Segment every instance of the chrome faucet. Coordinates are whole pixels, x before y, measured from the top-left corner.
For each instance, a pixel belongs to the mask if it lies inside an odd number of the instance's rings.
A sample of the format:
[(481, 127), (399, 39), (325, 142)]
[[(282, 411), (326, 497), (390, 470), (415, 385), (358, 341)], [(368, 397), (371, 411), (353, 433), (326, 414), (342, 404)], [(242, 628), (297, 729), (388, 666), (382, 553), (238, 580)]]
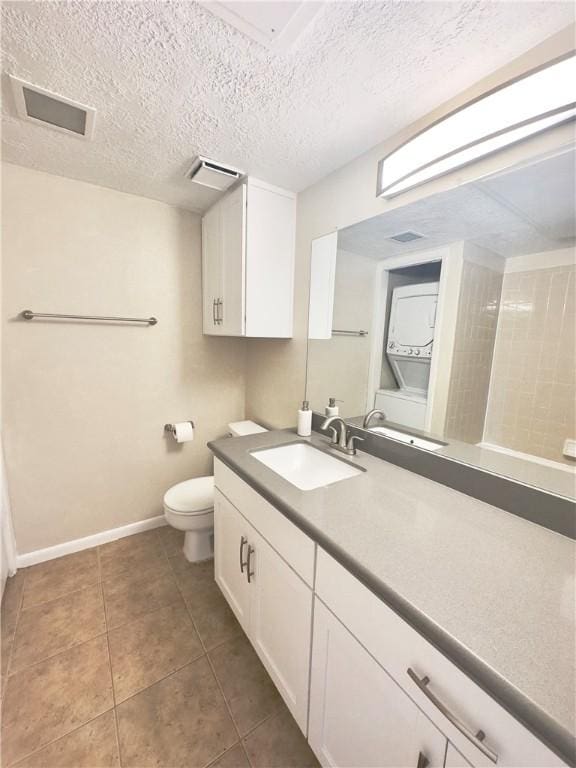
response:
[(363, 429), (369, 429), (370, 422), (373, 417), (377, 415), (380, 420), (386, 420), (386, 415), (382, 410), (378, 409), (373, 409), (367, 413), (364, 419), (363, 424)]
[[(333, 416), (325, 419), (320, 428), (323, 431), (329, 428), (332, 434), (331, 447), (349, 455), (356, 455), (356, 448), (354, 444), (356, 440), (361, 441), (365, 439), (356, 435), (352, 435), (343, 419), (338, 416)], [(340, 429), (337, 428), (334, 424), (339, 425)]]

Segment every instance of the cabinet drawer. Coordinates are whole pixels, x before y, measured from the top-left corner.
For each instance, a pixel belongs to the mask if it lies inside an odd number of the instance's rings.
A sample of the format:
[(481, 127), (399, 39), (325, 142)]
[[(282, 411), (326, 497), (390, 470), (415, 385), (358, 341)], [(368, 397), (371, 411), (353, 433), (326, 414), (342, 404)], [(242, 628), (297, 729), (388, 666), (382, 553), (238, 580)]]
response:
[(314, 571), (315, 545), (313, 541), (222, 462), (216, 458), (214, 462), (215, 485), (254, 527), (259, 533), (283, 558), (309, 586), (313, 586)]
[[(512, 716), (336, 561), (319, 548), (318, 552), (316, 578), (316, 593), (359, 641), (387, 671), (473, 766), (506, 766), (510, 768), (553, 768), (566, 765)], [(425, 688), (474, 735), (481, 729), (485, 735), (483, 743), (498, 756), (495, 763), (474, 745), (428, 697), (408, 674), (408, 668), (420, 679), (427, 677), (429, 681)]]

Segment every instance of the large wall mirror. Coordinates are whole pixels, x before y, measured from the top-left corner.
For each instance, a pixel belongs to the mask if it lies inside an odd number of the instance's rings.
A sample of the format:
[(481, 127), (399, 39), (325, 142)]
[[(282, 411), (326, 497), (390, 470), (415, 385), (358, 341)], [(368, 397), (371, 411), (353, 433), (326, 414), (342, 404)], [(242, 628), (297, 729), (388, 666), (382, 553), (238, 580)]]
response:
[(375, 414), (367, 428), (390, 440), (413, 441), (423, 449), (571, 497), (575, 495), (576, 445), (576, 220), (575, 152), (572, 148), (402, 207), (314, 240), (311, 258), (307, 393), (312, 409), (323, 414), (330, 398), (336, 398), (340, 416), (360, 426), (366, 413), (378, 408), (386, 417)]

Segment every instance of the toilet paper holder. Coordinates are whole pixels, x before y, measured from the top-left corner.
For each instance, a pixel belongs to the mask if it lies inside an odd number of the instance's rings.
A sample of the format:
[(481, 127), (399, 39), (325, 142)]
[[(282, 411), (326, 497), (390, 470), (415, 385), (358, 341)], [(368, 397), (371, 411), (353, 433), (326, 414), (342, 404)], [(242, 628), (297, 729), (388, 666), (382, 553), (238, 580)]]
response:
[[(168, 423), (164, 425), (164, 432), (169, 434), (173, 437), (175, 438), (175, 425), (171, 423)], [(193, 420), (189, 420), (189, 422), (193, 429), (195, 426)]]

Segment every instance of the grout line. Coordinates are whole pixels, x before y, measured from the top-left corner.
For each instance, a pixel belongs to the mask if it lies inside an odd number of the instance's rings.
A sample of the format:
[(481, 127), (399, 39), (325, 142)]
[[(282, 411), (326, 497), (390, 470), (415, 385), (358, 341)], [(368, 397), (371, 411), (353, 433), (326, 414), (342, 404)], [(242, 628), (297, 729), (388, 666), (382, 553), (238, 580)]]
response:
[(34, 667), (51, 660), (61, 655), (70, 651), (75, 650), (107, 634), (105, 628), (104, 630), (87, 639), (66, 648), (64, 648), (48, 656), (38, 660), (26, 666), (9, 673), (6, 677), (14, 677), (28, 671)]
[(213, 766), (223, 758), (230, 753), (237, 747), (239, 746), (242, 748), (241, 741), (237, 742), (220, 755), (204, 766), (202, 768), (210, 768)]
[(99, 718), (113, 711), (113, 706), (103, 712), (101, 712), (93, 717), (70, 730), (43, 744), (35, 750), (20, 757), (17, 762), (9, 764), (6, 768), (16, 768), (31, 757), (39, 753), (50, 746), (63, 739), (77, 732), (77, 731), (93, 722)]
[[(102, 578), (100, 578), (100, 591), (103, 604), (104, 618), (106, 630), (106, 638), (112, 691), (113, 703), (113, 713), (114, 719), (116, 743), (119, 763), (122, 767), (122, 760), (120, 744), (119, 729), (114, 681), (112, 666), (112, 657), (110, 649), (110, 643), (108, 625), (107, 611)], [(102, 577), (101, 566), (100, 548), (97, 547), (97, 561), (99, 576)]]

